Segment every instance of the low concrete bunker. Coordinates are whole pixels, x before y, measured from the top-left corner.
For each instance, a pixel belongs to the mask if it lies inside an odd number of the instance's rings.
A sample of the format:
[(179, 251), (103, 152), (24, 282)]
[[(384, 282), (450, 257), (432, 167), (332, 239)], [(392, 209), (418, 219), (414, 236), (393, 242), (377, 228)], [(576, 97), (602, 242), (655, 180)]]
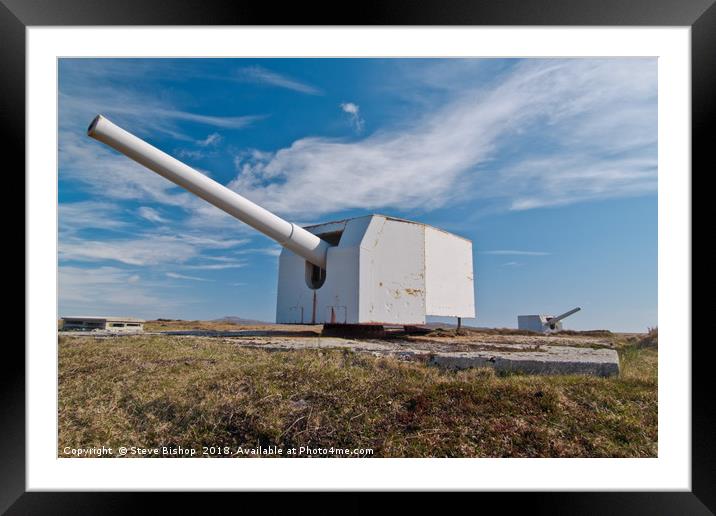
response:
[(94, 316), (66, 316), (61, 318), (61, 330), (65, 331), (98, 332), (123, 332), (131, 333), (142, 332), (145, 320), (132, 317)]

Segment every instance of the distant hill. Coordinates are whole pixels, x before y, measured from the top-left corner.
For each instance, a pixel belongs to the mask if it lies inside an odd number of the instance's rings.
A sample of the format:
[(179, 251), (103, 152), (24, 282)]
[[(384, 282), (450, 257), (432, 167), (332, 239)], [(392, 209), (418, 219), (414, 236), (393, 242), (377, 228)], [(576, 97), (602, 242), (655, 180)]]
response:
[(228, 323), (240, 325), (271, 325), (276, 323), (258, 320), (241, 318), (242, 317), (230, 316), (226, 316), (221, 318), (210, 321), (215, 322)]

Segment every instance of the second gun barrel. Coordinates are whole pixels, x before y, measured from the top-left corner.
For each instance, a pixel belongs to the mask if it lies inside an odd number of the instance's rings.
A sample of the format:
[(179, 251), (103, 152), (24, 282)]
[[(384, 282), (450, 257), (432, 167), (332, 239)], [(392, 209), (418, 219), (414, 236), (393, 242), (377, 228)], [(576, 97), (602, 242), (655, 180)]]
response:
[(580, 306), (575, 308), (573, 309), (561, 314), (557, 316), (552, 317), (548, 319), (548, 323), (553, 324), (581, 310)]

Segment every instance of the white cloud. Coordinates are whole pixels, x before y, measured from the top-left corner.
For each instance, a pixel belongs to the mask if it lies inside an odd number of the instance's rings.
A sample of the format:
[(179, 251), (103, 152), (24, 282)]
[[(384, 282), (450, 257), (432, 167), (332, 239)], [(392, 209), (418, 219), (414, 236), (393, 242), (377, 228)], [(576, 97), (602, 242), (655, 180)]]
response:
[(168, 222), (165, 218), (161, 216), (159, 212), (155, 209), (147, 206), (143, 206), (138, 209), (137, 212), (139, 216), (151, 222), (163, 224)]
[(153, 201), (176, 206), (189, 206), (196, 198), (185, 192), (176, 193), (177, 186), (124, 156), (89, 138), (82, 133), (67, 132), (60, 135), (59, 152), (60, 167), (59, 180), (74, 183), (79, 182), (87, 190), (94, 195), (117, 200), (136, 200)]
[[(217, 116), (205, 115), (169, 109), (154, 108), (143, 116), (152, 115), (160, 116), (170, 120), (180, 120), (224, 128), (235, 129), (243, 128), (266, 117), (259, 115), (233, 116)], [(119, 113), (135, 116), (140, 114), (135, 109), (123, 108), (114, 109)]]
[(180, 234), (168, 235), (164, 235), (165, 238), (184, 242), (204, 248), (219, 249), (229, 249), (245, 244), (250, 240), (243, 238), (239, 239), (235, 238), (229, 238), (209, 236), (202, 234), (194, 234), (186, 232)]
[(479, 254), (490, 255), (510, 255), (533, 256), (547, 256), (552, 253), (537, 251), (511, 250), (489, 250), (487, 251), (480, 251)]
[[(312, 217), (349, 209), (375, 209), (428, 210), (467, 200), (497, 202), (506, 208), (518, 209), (653, 192), (656, 186), (656, 67), (655, 59), (570, 59), (523, 61), (491, 88), (464, 92), (442, 107), (419, 116), (400, 127), (376, 132), (355, 143), (314, 137), (299, 139), (290, 146), (264, 157), (240, 155), (237, 165), (240, 173), (229, 186), (266, 208), (288, 215)], [(512, 150), (518, 142), (522, 146), (517, 153)]]
[(134, 271), (111, 267), (84, 268), (69, 266), (60, 266), (58, 280), (59, 286), (58, 290), (60, 315), (131, 315), (144, 317), (156, 314), (159, 309), (170, 311), (178, 306), (176, 298), (164, 292), (161, 284), (144, 281)]
[[(59, 256), (62, 261), (98, 262), (113, 261), (135, 266), (155, 266), (165, 264), (185, 264), (194, 268), (229, 268), (227, 263), (224, 267), (203, 267), (199, 265), (191, 266), (188, 262), (195, 259), (200, 259), (204, 257), (203, 252), (208, 249), (229, 249), (243, 244), (247, 240), (214, 238), (187, 234), (170, 235), (159, 233), (145, 233), (136, 238), (124, 239), (99, 240), (83, 239), (69, 236), (61, 239), (59, 243)], [(237, 267), (242, 265), (235, 262), (229, 265)]]
[(59, 99), (62, 129), (85, 129), (96, 114), (101, 114), (133, 133), (145, 136), (155, 136), (160, 133), (169, 135), (177, 139), (188, 141), (195, 141), (179, 129), (176, 122), (188, 122), (227, 129), (241, 129), (267, 117), (260, 115), (218, 116), (190, 112), (175, 108), (165, 102), (161, 102), (133, 92), (113, 87), (101, 87), (96, 89), (76, 88), (71, 94), (60, 92)]
[(504, 263), (500, 266), (505, 267), (518, 267), (522, 265), (520, 262), (512, 261)]
[(364, 120), (360, 114), (360, 109), (358, 105), (354, 103), (350, 102), (346, 102), (339, 105), (341, 110), (349, 115), (349, 119), (351, 124), (355, 130), (359, 133), (363, 131), (364, 127)]
[(195, 281), (202, 281), (204, 282), (215, 281), (213, 280), (199, 277), (186, 275), (172, 272), (166, 272), (165, 275), (170, 278), (175, 279), (181, 279)]
[[(181, 208), (187, 215), (180, 217), (174, 215), (171, 220), (165, 220), (161, 223), (171, 223), (176, 227), (200, 228), (205, 231), (229, 230), (235, 233), (250, 233), (254, 232), (234, 218), (144, 167), (92, 140), (69, 134), (60, 144), (60, 181), (80, 186), (94, 197), (105, 200), (83, 205), (84, 214), (80, 220), (79, 207), (70, 214), (66, 209), (67, 217), (60, 213), (61, 221), (70, 221), (76, 218), (75, 226), (86, 221), (86, 227), (125, 226), (119, 218), (121, 211), (116, 203), (123, 201), (135, 201), (161, 204)], [(142, 218), (153, 217), (146, 209), (138, 213)], [(92, 210), (98, 210), (93, 221)]]
[(165, 239), (137, 239), (115, 240), (90, 240), (65, 238), (59, 242), (59, 256), (61, 260), (91, 262), (114, 261), (130, 265), (140, 266), (155, 265), (166, 263), (183, 263), (197, 256), (199, 252), (195, 247), (182, 242)]
[(353, 103), (349, 102), (345, 103), (340, 104), (340, 106), (343, 111), (352, 115), (357, 115), (359, 112), (359, 106)]
[[(283, 248), (278, 245), (273, 246), (265, 248), (253, 249), (249, 249), (245, 252), (252, 253), (257, 253), (277, 257), (281, 254)], [(298, 224), (303, 226), (306, 224)]]
[[(62, 89), (59, 95), (60, 122), (59, 137), (59, 180), (79, 184), (86, 191), (93, 195), (118, 201), (131, 200), (158, 202), (190, 210), (203, 202), (192, 195), (178, 189), (175, 185), (122, 155), (91, 139), (86, 134), (86, 127), (97, 113), (102, 113), (126, 129), (150, 140), (161, 134), (166, 134), (177, 140), (197, 143), (195, 139), (186, 135), (180, 124), (191, 123), (230, 129), (241, 129), (261, 119), (263, 115), (221, 116), (195, 113), (174, 107), (167, 100), (154, 98), (145, 92), (136, 92), (108, 81), (105, 73), (130, 81), (135, 73), (147, 73), (142, 61), (131, 65), (99, 61), (60, 66), (63, 74)], [(219, 142), (221, 136), (214, 131), (198, 143), (208, 147)]]
[[(171, 219), (172, 223), (210, 231), (229, 230), (239, 233), (251, 233), (243, 224), (224, 212), (126, 157), (87, 137), (83, 131), (68, 130), (61, 133), (59, 148), (59, 178), (62, 189), (66, 183), (81, 188), (95, 198), (103, 200), (85, 205), (82, 219), (96, 227), (102, 222), (119, 227), (123, 223), (117, 222), (120, 212), (117, 202), (128, 201), (137, 201), (145, 203), (156, 203), (182, 208), (188, 216)], [(93, 223), (91, 209), (99, 210), (105, 202), (107, 206), (99, 211)], [(61, 218), (66, 221), (79, 216), (78, 208), (73, 211), (73, 215)], [(202, 173), (209, 174), (194, 166)], [(183, 158), (181, 150), (177, 153)], [(203, 153), (203, 149), (196, 152)]]
[(204, 158), (208, 155), (204, 150), (198, 149), (185, 149), (183, 148), (176, 151), (178, 157), (184, 159), (188, 158), (193, 159), (200, 159)]
[(222, 140), (222, 136), (218, 133), (211, 133), (203, 140), (199, 140), (195, 143), (203, 147), (211, 146), (215, 146), (219, 144)]
[(201, 257), (204, 263), (196, 263), (182, 266), (187, 269), (217, 270), (241, 268), (246, 266), (249, 262), (245, 259), (236, 257), (235, 255), (242, 254), (246, 254), (246, 250), (242, 248), (237, 250), (234, 250), (232, 255), (204, 255)]
[[(549, 206), (555, 206), (596, 199), (624, 197), (644, 194), (656, 191), (657, 185), (657, 157), (642, 156), (644, 157), (617, 156), (609, 159), (584, 153), (580, 153), (567, 157), (553, 157), (542, 159), (526, 160), (503, 170), (499, 186), (502, 194), (507, 198), (511, 198), (509, 207), (513, 210), (523, 210)], [(508, 196), (508, 192), (516, 181), (525, 185), (521, 191)]]
[(79, 201), (81, 202), (59, 203), (58, 208), (58, 222), (60, 232), (67, 234), (74, 233), (79, 230), (92, 228), (97, 229), (120, 230), (125, 228), (129, 225), (126, 221), (120, 218), (123, 210), (117, 205), (112, 203), (97, 201)]
[(203, 264), (195, 264), (183, 266), (187, 269), (214, 270), (234, 269), (239, 268), (245, 267), (248, 263), (245, 261), (238, 260), (230, 262), (223, 263)]
[(270, 85), (295, 91), (311, 95), (322, 95), (322, 91), (315, 87), (305, 83), (259, 66), (254, 66), (243, 68), (238, 70), (236, 76), (239, 81), (252, 82)]

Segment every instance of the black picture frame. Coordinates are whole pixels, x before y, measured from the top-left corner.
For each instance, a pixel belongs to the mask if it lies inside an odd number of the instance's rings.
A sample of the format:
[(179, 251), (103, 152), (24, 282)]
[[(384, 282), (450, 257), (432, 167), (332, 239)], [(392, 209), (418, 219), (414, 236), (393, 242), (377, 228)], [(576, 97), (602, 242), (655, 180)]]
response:
[[(153, 0), (0, 0), (0, 125), (3, 131), (3, 154), (16, 164), (15, 171), (25, 168), (25, 30), (27, 26), (102, 25), (462, 25), (689, 26), (691, 30), (692, 98), (692, 170), (702, 169), (702, 174), (713, 170), (713, 142), (716, 95), (716, 0), (528, 0), (474, 1), (467, 0), (363, 1), (350, 17), (344, 12), (348, 4), (284, 3), (279, 6), (264, 2), (216, 0), (178, 0), (173, 2)], [(712, 514), (716, 509), (716, 417), (709, 383), (709, 342), (692, 346), (692, 488), (691, 492), (527, 493), (482, 494), (483, 498), (513, 509), (521, 507), (533, 514)], [(135, 512), (149, 506), (146, 493), (109, 493), (25, 492), (25, 352), (17, 342), (7, 343), (2, 368), (0, 399), (0, 510), (12, 514), (106, 514)], [(160, 493), (163, 510), (191, 508), (185, 494)], [(410, 498), (424, 509), (436, 504), (457, 509), (457, 499), (448, 506), (432, 497), (417, 493)], [(372, 510), (372, 503), (354, 497), (350, 504), (340, 506)], [(289, 504), (298, 507), (315, 504), (294, 493)], [(244, 507), (265, 502), (253, 495), (242, 494)], [(213, 503), (226, 503), (225, 496), (213, 496)], [(268, 512), (277, 511), (273, 495)], [(319, 504), (311, 512), (324, 510)], [(205, 511), (207, 502), (199, 502)]]

